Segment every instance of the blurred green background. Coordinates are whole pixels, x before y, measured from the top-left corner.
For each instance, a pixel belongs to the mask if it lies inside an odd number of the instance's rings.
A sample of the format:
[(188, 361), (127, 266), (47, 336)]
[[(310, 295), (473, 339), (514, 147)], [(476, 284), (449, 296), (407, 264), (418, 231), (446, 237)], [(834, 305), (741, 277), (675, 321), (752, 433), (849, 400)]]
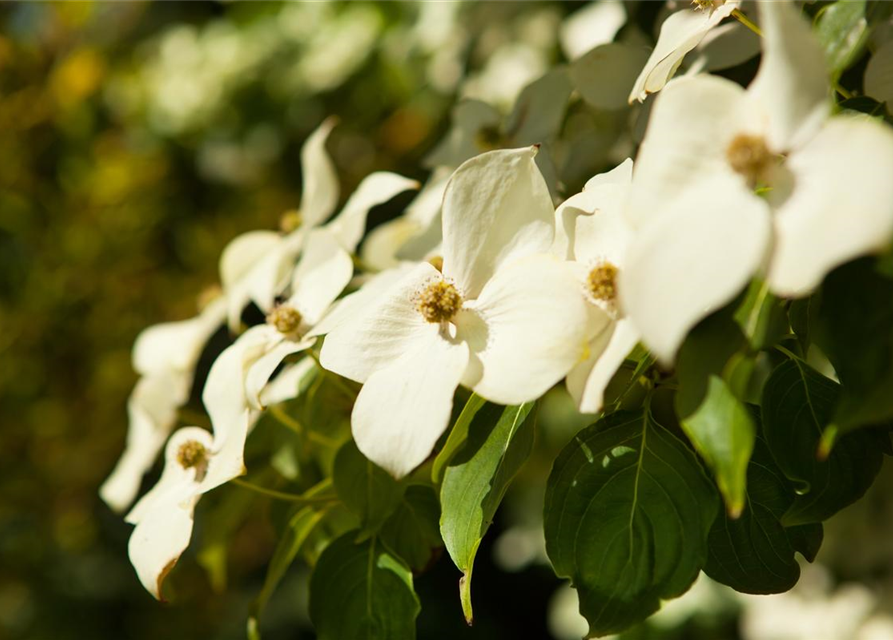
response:
[[(275, 539), (267, 503), (255, 500), (245, 523), (227, 523), (214, 506), (250, 498), (227, 486), (203, 500), (197, 512), (196, 542), (233, 528), (226, 550), (227, 581), (211, 580), (201, 565), (203, 544), (195, 543), (178, 566), (171, 605), (159, 605), (141, 588), (126, 557), (130, 527), (101, 503), (96, 492), (122, 450), (126, 426), (125, 401), (136, 379), (130, 365), (130, 347), (139, 331), (152, 323), (191, 317), (201, 291), (216, 282), (219, 252), (232, 237), (249, 229), (276, 228), (280, 214), (298, 203), (301, 184), (298, 156), (302, 141), (329, 114), (341, 119), (329, 143), (345, 197), (370, 170), (393, 170), (424, 181), (423, 159), (445, 132), (464, 79), (488, 91), (495, 73), (510, 87), (484, 96), (507, 112), (519, 87), (563, 59), (557, 38), (562, 21), (584, 5), (576, 2), (98, 3), (0, 3), (0, 639), (169, 638), (244, 638), (249, 604), (260, 588)], [(543, 472), (580, 420), (557, 393), (544, 406), (545, 436), (529, 482), (521, 481), (489, 536), (475, 571), (476, 626), (469, 630), (462, 620), (456, 591), (458, 574), (446, 557), (416, 582), (423, 606), (419, 638), (565, 638), (581, 632), (554, 611), (573, 611), (574, 600), (554, 595), (559, 583), (543, 560), (537, 531)], [(882, 541), (893, 517), (883, 477), (870, 498), (831, 523), (838, 531), (822, 555), (835, 567), (828, 589), (840, 578), (869, 582), (875, 598), (888, 599), (893, 553)], [(740, 602), (712, 591), (691, 613), (632, 632), (635, 638), (737, 638)], [(296, 566), (272, 602), (263, 626), (264, 638), (313, 638), (306, 616), (306, 569)], [(372, 213), (371, 225), (399, 213), (409, 195)], [(221, 331), (205, 354), (203, 367), (228, 339)], [(846, 541), (858, 535), (864, 558), (855, 562)]]

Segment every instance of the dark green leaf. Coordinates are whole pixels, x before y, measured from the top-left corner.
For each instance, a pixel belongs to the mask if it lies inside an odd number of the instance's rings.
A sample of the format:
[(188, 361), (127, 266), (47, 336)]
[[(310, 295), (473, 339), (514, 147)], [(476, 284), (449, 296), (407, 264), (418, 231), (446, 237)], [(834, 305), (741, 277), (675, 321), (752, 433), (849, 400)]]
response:
[(864, 259), (849, 264), (834, 271), (826, 279), (816, 322), (815, 341), (823, 350), (833, 365), (842, 385), (840, 402), (833, 416), (833, 422), (843, 433), (864, 425), (879, 424), (893, 417), (893, 305), (893, 281), (875, 271), (875, 259)]
[(792, 545), (795, 550), (803, 555), (806, 560), (810, 562), (814, 561), (822, 544), (824, 535), (823, 526), (821, 523), (808, 524), (789, 527), (786, 530)]
[(440, 505), (437, 494), (433, 487), (422, 485), (411, 485), (407, 489), (398, 508), (384, 524), (381, 530), (381, 538), (385, 544), (407, 562), (414, 572), (420, 572), (428, 566), (436, 549), (443, 547), (439, 531)]
[(614, 413), (580, 432), (556, 459), (547, 487), (544, 517), (547, 551), (557, 574), (571, 579), (580, 597), (580, 610), (590, 623), (589, 637), (620, 632), (659, 609), (661, 600), (677, 597), (689, 588), (706, 560), (708, 534), (719, 504), (716, 491), (691, 450), (642, 411)]
[(741, 592), (758, 594), (781, 593), (793, 587), (799, 579), (800, 569), (794, 555), (801, 540), (799, 528), (792, 532), (784, 528), (781, 519), (795, 498), (793, 487), (775, 463), (764, 441), (758, 438), (747, 471), (747, 500), (745, 509), (737, 520), (721, 515), (714, 523), (708, 540), (709, 550), (708, 560), (704, 570), (710, 577)]
[(362, 638), (366, 640), (412, 640), (416, 637), (415, 620), (420, 610), (420, 604), (414, 591), (411, 572), (400, 560), (388, 552), (375, 535), (361, 542), (355, 542), (359, 532), (353, 530), (332, 542), (321, 555), (313, 571), (310, 582), (310, 616), (319, 640), (345, 640)]
[(488, 403), (476, 412), (468, 430), (463, 446), (453, 454), (443, 472), (443, 481), (440, 494), (442, 511), (440, 529), (444, 543), (455, 564), (464, 573), (460, 583), (460, 596), (466, 620), (472, 621), (472, 613), (470, 589), (474, 559), (479, 545), (511, 481), (526, 461), (532, 448), (535, 433), (533, 420), (527, 420), (534, 403), (505, 407)]
[(325, 516), (325, 511), (320, 511), (308, 506), (297, 508), (289, 519), (268, 566), (267, 573), (262, 590), (252, 605), (249, 621), (249, 629), (254, 629), (254, 634), (258, 635), (259, 622), (267, 603), (294, 560), (298, 552), (315, 528)]
[(817, 316), (821, 301), (821, 294), (817, 293), (809, 297), (791, 301), (788, 311), (788, 315), (791, 328), (795, 335), (799, 344), (802, 355), (806, 354), (811, 343), (817, 320)]
[(751, 414), (742, 402), (738, 400), (723, 380), (713, 374), (710, 378), (706, 397), (697, 410), (680, 424), (696, 449), (714, 472), (717, 483), (726, 503), (728, 511), (733, 518), (738, 516), (744, 508), (749, 459), (754, 445), (755, 427)]
[(679, 382), (679, 389), (675, 400), (676, 410), (680, 420), (684, 420), (695, 412), (707, 396), (711, 375), (722, 375), (732, 357), (746, 347), (746, 340), (739, 325), (726, 313), (715, 313), (699, 323), (690, 333), (681, 347), (677, 360), (677, 375)]
[(377, 530), (386, 519), (393, 513), (400, 503), (405, 486), (396, 480), (385, 471), (367, 459), (357, 448), (352, 439), (342, 446), (335, 458), (333, 479), (335, 488), (341, 501), (360, 518), (361, 527), (373, 531)]
[(873, 431), (865, 430), (843, 436), (826, 460), (819, 460), (819, 447), (825, 428), (831, 420), (839, 394), (839, 385), (823, 376), (799, 359), (789, 359), (776, 368), (765, 385), (762, 406), (764, 432), (770, 451), (785, 475), (795, 483), (799, 494), (783, 519), (787, 526), (823, 521), (864, 494), (879, 470), (883, 454), (878, 442), (878, 434)]
[(748, 288), (744, 300), (735, 312), (734, 317), (754, 349), (763, 349), (776, 343), (789, 329), (783, 302), (769, 292), (768, 284), (756, 278)]
[(865, 0), (840, 0), (823, 8), (817, 16), (815, 31), (825, 51), (832, 78), (836, 80), (861, 54), (869, 35), (868, 24), (865, 14), (866, 6)]

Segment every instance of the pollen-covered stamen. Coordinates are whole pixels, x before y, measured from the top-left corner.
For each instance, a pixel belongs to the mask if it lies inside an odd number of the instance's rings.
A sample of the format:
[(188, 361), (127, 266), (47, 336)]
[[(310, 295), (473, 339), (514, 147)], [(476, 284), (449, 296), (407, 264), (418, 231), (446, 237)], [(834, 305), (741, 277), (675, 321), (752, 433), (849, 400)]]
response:
[(299, 210), (290, 210), (283, 213), (279, 220), (280, 230), (284, 233), (290, 233), (298, 229), (302, 223), (302, 216)]
[(731, 142), (726, 151), (726, 157), (733, 170), (743, 176), (752, 187), (765, 180), (776, 160), (776, 155), (770, 151), (763, 137), (749, 134), (738, 134)]
[(441, 256), (433, 256), (428, 259), (428, 263), (432, 265), (436, 269), (442, 273), (444, 260)]
[(427, 285), (418, 295), (417, 308), (426, 321), (433, 323), (450, 321), (461, 308), (463, 301), (461, 296), (454, 285), (443, 280), (438, 280)]
[(182, 444), (177, 451), (177, 462), (185, 469), (195, 469), (197, 481), (203, 479), (207, 471), (209, 459), (209, 453), (203, 444), (195, 440), (189, 440)]
[(596, 300), (608, 303), (613, 303), (616, 298), (617, 292), (616, 279), (618, 272), (618, 268), (612, 263), (604, 260), (592, 268), (587, 278), (587, 284), (590, 295)]
[(696, 10), (710, 10), (714, 9), (718, 5), (724, 4), (724, 0), (692, 0), (692, 4)]
[(281, 333), (287, 335), (297, 334), (301, 326), (303, 318), (302, 314), (295, 308), (287, 304), (282, 304), (275, 307), (267, 316), (266, 321)]

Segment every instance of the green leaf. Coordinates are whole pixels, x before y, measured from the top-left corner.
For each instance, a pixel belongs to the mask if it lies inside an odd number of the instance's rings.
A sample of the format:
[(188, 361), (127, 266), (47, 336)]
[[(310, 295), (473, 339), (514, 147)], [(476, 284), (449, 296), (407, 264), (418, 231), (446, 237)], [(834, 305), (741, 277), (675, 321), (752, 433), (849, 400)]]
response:
[(796, 525), (786, 529), (793, 548), (798, 552), (802, 554), (807, 561), (812, 562), (814, 561), (822, 544), (824, 532), (822, 523), (811, 523), (813, 524)]
[(334, 464), (333, 479), (336, 492), (343, 503), (360, 518), (361, 527), (371, 532), (377, 531), (381, 524), (398, 508), (406, 486), (397, 481), (385, 471), (367, 459), (357, 448), (353, 440), (345, 443), (337, 453)]
[(684, 420), (693, 414), (707, 397), (711, 375), (721, 375), (734, 355), (746, 347), (747, 342), (740, 327), (728, 314), (716, 313), (703, 320), (690, 333), (681, 347), (677, 361), (677, 375), (679, 382), (679, 388), (675, 401), (676, 410), (680, 420)]
[[(435, 483), (441, 483), (447, 463), (464, 444), (467, 439), (471, 425), (476, 419), (486, 423), (497, 420), (503, 409), (498, 405), (488, 404), (486, 400), (475, 394), (472, 394), (456, 421), (444, 446), (435, 458), (432, 467), (432, 478)], [(486, 406), (486, 411), (477, 417), (478, 412)]]
[(817, 17), (815, 31), (824, 49), (831, 76), (835, 81), (861, 54), (869, 36), (868, 22), (865, 16), (866, 4), (865, 0), (841, 0), (822, 8)]
[(251, 606), (251, 611), (248, 623), (250, 629), (258, 637), (259, 622), (267, 603), (289, 568), (301, 547), (326, 514), (325, 510), (318, 511), (311, 507), (301, 507), (294, 510), (281, 536), (268, 566), (266, 577), (261, 591)]
[(731, 518), (737, 517), (744, 510), (748, 463), (755, 441), (755, 426), (750, 413), (743, 403), (739, 401), (721, 378), (714, 375), (710, 377), (706, 397), (698, 409), (681, 423), (682, 428), (696, 449), (714, 472), (718, 486), (725, 500)]
[(463, 574), (460, 584), (460, 598), (466, 620), (471, 623), (473, 616), (471, 601), (471, 577), (476, 552), (511, 481), (526, 461), (532, 449), (535, 433), (533, 420), (527, 420), (534, 403), (505, 407), (487, 403), (475, 412), (467, 427), (467, 435), (461, 448), (452, 455), (444, 470), (440, 496), (442, 512), (440, 522), (440, 529), (444, 543), (455, 564)]
[(795, 335), (799, 344), (801, 352), (805, 355), (812, 341), (821, 302), (821, 293), (816, 293), (809, 297), (792, 301), (788, 310), (788, 315), (791, 328)]
[(366, 640), (413, 640), (416, 636), (415, 621), (421, 607), (414, 591), (411, 572), (399, 559), (390, 553), (374, 535), (361, 542), (355, 542), (359, 532), (351, 531), (340, 537), (327, 547), (318, 560), (310, 579), (310, 616), (319, 640), (344, 640), (362, 638)]
[(781, 593), (793, 587), (799, 579), (800, 569), (793, 553), (801, 547), (806, 548), (810, 560), (814, 559), (801, 526), (789, 530), (784, 528), (781, 519), (795, 498), (793, 487), (775, 463), (764, 441), (758, 437), (747, 471), (747, 502), (740, 518), (735, 520), (723, 515), (714, 522), (708, 541), (709, 549), (708, 559), (704, 572), (713, 579), (744, 593), (762, 594)]
[(878, 433), (872, 430), (863, 430), (842, 436), (827, 460), (819, 460), (819, 448), (825, 428), (831, 420), (839, 394), (839, 385), (823, 376), (799, 359), (790, 359), (778, 366), (767, 380), (763, 394), (762, 413), (765, 438), (774, 458), (785, 475), (796, 484), (798, 496), (784, 517), (784, 523), (789, 526), (823, 521), (862, 496), (879, 471), (883, 455)]
[(679, 596), (690, 587), (707, 558), (707, 536), (719, 505), (716, 489), (704, 473), (693, 452), (660, 425), (645, 411), (613, 413), (580, 432), (557, 458), (547, 484), (544, 518), (547, 551), (557, 574), (571, 579), (580, 597), (580, 610), (590, 623), (589, 637), (619, 632), (658, 610), (661, 600)]
[(784, 305), (782, 301), (770, 293), (767, 283), (758, 279), (754, 279), (748, 289), (741, 305), (736, 309), (734, 317), (753, 348), (757, 350), (763, 349), (776, 343), (789, 330)]
[(882, 423), (893, 418), (893, 343), (893, 280), (877, 272), (874, 259), (868, 258), (851, 263), (832, 272), (823, 284), (822, 301), (817, 314), (815, 340), (830, 360), (842, 384), (840, 401), (833, 416), (833, 422), (843, 433), (862, 426)]
[(381, 539), (391, 549), (405, 560), (414, 572), (421, 572), (429, 565), (436, 549), (443, 547), (440, 535), (439, 524), (441, 511), (439, 499), (434, 488), (426, 485), (411, 485), (406, 490), (399, 507), (384, 524), (381, 530)]

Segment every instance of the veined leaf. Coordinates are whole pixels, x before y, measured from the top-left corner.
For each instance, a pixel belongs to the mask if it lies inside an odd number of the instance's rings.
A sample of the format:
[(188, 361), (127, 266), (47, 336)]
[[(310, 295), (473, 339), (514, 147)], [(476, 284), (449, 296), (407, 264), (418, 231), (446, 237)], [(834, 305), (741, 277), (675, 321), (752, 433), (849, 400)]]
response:
[(466, 619), (470, 624), (473, 616), (471, 602), (471, 579), (474, 560), (477, 550), (510, 483), (529, 456), (534, 440), (534, 420), (527, 420), (534, 403), (506, 407), (488, 403), (477, 410), (464, 428), (467, 434), (462, 445), (450, 458), (443, 471), (440, 530), (445, 545), (453, 561), (463, 574), (460, 584), (460, 597)]
[(588, 637), (617, 633), (657, 611), (661, 601), (681, 595), (689, 588), (706, 560), (708, 533), (720, 506), (715, 487), (707, 478), (694, 454), (680, 441), (653, 420), (648, 412), (616, 412), (580, 432), (557, 458), (548, 482), (544, 518), (547, 551), (558, 576), (570, 578), (580, 597), (580, 610), (590, 624)]
[(832, 78), (837, 79), (860, 55), (867, 41), (869, 33), (868, 22), (865, 15), (866, 7), (866, 0), (840, 0), (823, 8), (818, 15), (815, 28), (816, 33), (825, 51)]
[(371, 532), (376, 531), (387, 518), (395, 511), (399, 504), (406, 486), (397, 481), (384, 470), (370, 461), (358, 450), (354, 441), (350, 440), (343, 445), (336, 455), (333, 472), (334, 485), (340, 499), (346, 506), (360, 518), (360, 525)]
[(440, 505), (437, 494), (433, 487), (425, 485), (410, 485), (406, 490), (397, 509), (382, 526), (380, 534), (383, 541), (396, 553), (403, 558), (414, 572), (422, 571), (430, 563), (435, 550), (443, 547), (439, 531)]
[(782, 521), (788, 526), (821, 522), (862, 496), (872, 483), (880, 468), (883, 452), (878, 433), (872, 430), (861, 430), (842, 436), (827, 459), (819, 459), (820, 446), (825, 429), (831, 421), (839, 395), (839, 384), (823, 376), (800, 359), (790, 359), (778, 366), (769, 377), (764, 388), (762, 410), (764, 433), (769, 449), (780, 468), (795, 484), (798, 495)]
[(421, 607), (414, 591), (411, 572), (400, 560), (385, 549), (380, 540), (373, 536), (361, 542), (354, 542), (360, 532), (356, 530), (345, 534), (333, 542), (324, 550), (315, 567), (310, 580), (310, 616), (319, 640), (344, 640), (361, 638), (365, 640), (412, 640), (416, 637), (415, 620)]

